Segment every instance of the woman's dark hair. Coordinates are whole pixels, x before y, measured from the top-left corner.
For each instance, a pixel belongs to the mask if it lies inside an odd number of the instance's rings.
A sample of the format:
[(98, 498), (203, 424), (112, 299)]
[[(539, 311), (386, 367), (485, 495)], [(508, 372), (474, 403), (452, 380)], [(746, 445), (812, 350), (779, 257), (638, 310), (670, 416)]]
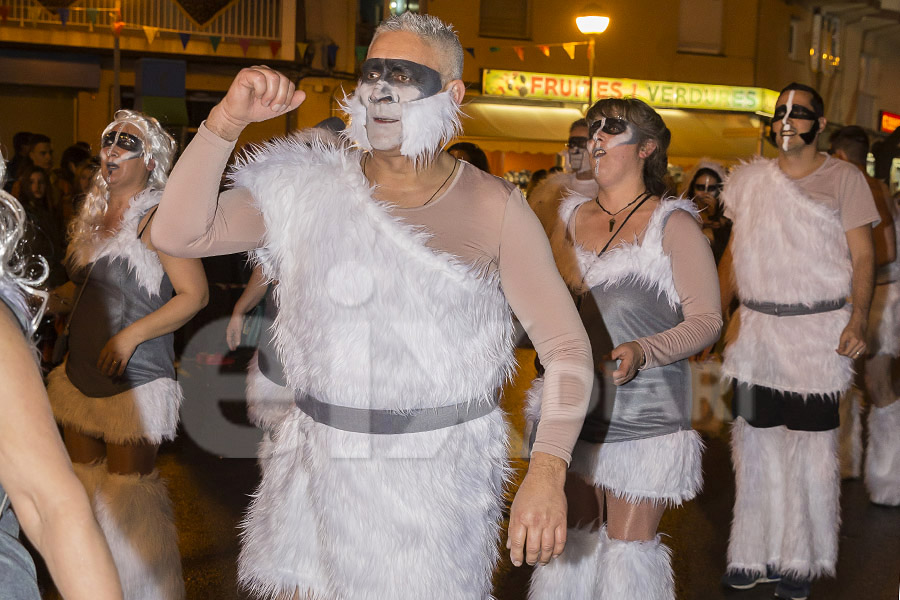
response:
[(695, 195), (695, 185), (700, 176), (707, 175), (716, 179), (718, 183), (722, 184), (722, 180), (718, 173), (714, 170), (709, 168), (700, 168), (694, 175), (687, 189), (687, 196), (692, 199)]
[(467, 142), (460, 142), (450, 146), (447, 150), (448, 152), (455, 151), (462, 152), (465, 156), (465, 160), (474, 166), (485, 172), (490, 173), (490, 167), (486, 155), (482, 149), (473, 143)]
[(625, 119), (637, 128), (639, 145), (652, 140), (656, 145), (654, 152), (645, 160), (642, 177), (647, 190), (655, 195), (664, 195), (668, 189), (665, 180), (668, 167), (667, 151), (671, 140), (671, 133), (658, 113), (641, 100), (634, 98), (608, 98), (597, 101), (589, 110), (586, 117), (589, 125), (603, 117), (615, 117)]
[[(27, 165), (22, 168), (17, 179), (19, 186), (18, 199), (27, 209), (37, 203), (44, 205), (48, 202), (47, 194), (49, 194), (50, 179), (49, 174), (45, 169), (34, 165)], [(47, 186), (47, 190), (43, 199), (38, 199), (33, 196), (31, 189), (31, 176), (35, 173), (40, 173), (44, 178)]]

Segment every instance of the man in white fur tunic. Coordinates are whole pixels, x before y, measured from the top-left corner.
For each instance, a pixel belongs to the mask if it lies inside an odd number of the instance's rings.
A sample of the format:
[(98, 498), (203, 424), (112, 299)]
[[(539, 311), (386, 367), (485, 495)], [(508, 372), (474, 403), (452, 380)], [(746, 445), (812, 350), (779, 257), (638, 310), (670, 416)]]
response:
[(866, 328), (873, 287), (874, 263), (872, 224), (878, 221), (877, 211), (863, 175), (850, 164), (817, 151), (816, 140), (825, 127), (824, 104), (816, 90), (794, 82), (780, 93), (772, 122), (771, 139), (780, 150), (777, 160), (758, 159), (736, 169), (722, 193), (726, 216), (735, 224), (720, 270), (723, 290), (734, 289), (741, 303), (732, 326), (738, 328), (724, 351), (723, 374), (735, 382), (733, 445), (736, 497), (724, 585), (743, 590), (762, 582), (778, 581), (775, 597), (798, 600), (809, 597), (812, 580), (835, 575), (838, 547), (840, 478), (837, 452), (838, 398), (851, 384), (854, 361), (866, 352)]
[(556, 268), (540, 224), (516, 188), (440, 150), (459, 130), (463, 52), (453, 29), (435, 18), (408, 13), (385, 21), (376, 32), (354, 95), (345, 100), (351, 151), (325, 132), (305, 132), (258, 147), (232, 174), (234, 188), (218, 196), (217, 185), (232, 147), (245, 125), (293, 111), (305, 98), (289, 79), (263, 66), (242, 70), (176, 165), (157, 216), (155, 244), (176, 255), (200, 256), (254, 250), (268, 278), (279, 280), (274, 340), (297, 405), (277, 429), (275, 448), (245, 523), (239, 567), (240, 582), (262, 598), (483, 600), (490, 598), (507, 464), (507, 428), (495, 394), (514, 369), (510, 307), (518, 315), (547, 369), (544, 409), (529, 469), (512, 506), (509, 537), (513, 564), (546, 562), (563, 551), (566, 530), (565, 471), (585, 414), (592, 381), (591, 351), (576, 311)]

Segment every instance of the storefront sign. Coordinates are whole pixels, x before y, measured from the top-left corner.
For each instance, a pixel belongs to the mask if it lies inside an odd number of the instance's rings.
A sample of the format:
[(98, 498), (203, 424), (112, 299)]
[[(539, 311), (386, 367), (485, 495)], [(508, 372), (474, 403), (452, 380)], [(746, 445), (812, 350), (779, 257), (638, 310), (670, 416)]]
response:
[[(593, 99), (609, 97), (636, 97), (655, 107), (773, 113), (778, 95), (776, 91), (755, 87), (744, 87), (593, 77)], [(588, 103), (588, 89), (589, 81), (587, 77), (486, 69), (483, 74), (483, 95), (514, 98), (562, 101)]]
[(899, 127), (900, 127), (900, 115), (885, 111), (881, 111), (880, 116), (880, 130), (884, 133), (891, 133)]

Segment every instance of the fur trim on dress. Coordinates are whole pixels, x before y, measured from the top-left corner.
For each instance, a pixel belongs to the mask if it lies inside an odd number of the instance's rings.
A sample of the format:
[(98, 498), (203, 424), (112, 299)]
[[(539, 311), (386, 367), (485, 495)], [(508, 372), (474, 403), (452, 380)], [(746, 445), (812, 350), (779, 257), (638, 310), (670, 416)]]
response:
[(603, 542), (606, 537), (588, 527), (582, 528), (568, 528), (564, 552), (546, 565), (536, 564), (529, 585), (528, 600), (555, 600), (563, 598), (567, 600), (596, 600), (600, 577), (605, 576), (601, 571), (601, 561), (604, 549)]
[[(741, 300), (790, 304), (806, 304), (849, 296), (852, 271), (848, 248), (839, 215), (827, 207), (808, 199), (796, 183), (785, 175), (774, 160), (757, 159), (738, 168), (729, 178), (722, 196), (726, 216), (734, 222), (731, 241), (736, 289)], [(852, 360), (834, 352), (852, 311), (849, 306), (837, 311), (808, 315), (781, 317), (755, 312), (741, 306), (736, 313), (740, 322), (739, 335), (726, 347), (723, 365), (723, 378), (803, 394), (840, 394), (849, 387), (853, 375)]]
[(579, 440), (576, 444), (570, 469), (596, 487), (604, 489), (617, 497), (632, 502), (647, 500), (679, 506), (684, 502), (693, 499), (702, 488), (702, 456), (704, 445), (698, 433), (692, 430), (684, 430), (674, 433), (641, 439), (595, 444)]
[(173, 379), (161, 378), (112, 396), (95, 398), (86, 396), (72, 384), (66, 373), (66, 361), (49, 373), (47, 391), (56, 421), (64, 426), (110, 443), (121, 444), (140, 442), (160, 443), (164, 440), (172, 440), (175, 436), (183, 394), (180, 384)]
[(172, 506), (165, 484), (156, 471), (148, 475), (107, 473), (97, 490), (93, 500), (95, 516), (105, 536), (119, 574), (125, 600), (183, 600), (185, 593), (177, 531), (175, 527)]
[[(692, 201), (681, 198), (668, 198), (661, 201), (652, 214), (640, 245), (636, 240), (632, 243), (621, 243), (613, 246), (600, 257), (567, 240), (565, 228), (559, 228), (554, 233), (552, 243), (559, 270), (569, 287), (576, 293), (581, 293), (599, 285), (608, 287), (630, 280), (638, 283), (665, 296), (670, 306), (674, 309), (681, 304), (674, 283), (670, 258), (664, 251), (662, 245), (665, 225), (673, 210), (684, 210), (699, 221), (699, 213)], [(562, 223), (568, 224), (574, 216), (576, 209), (590, 199), (582, 196), (570, 195), (561, 202), (559, 212)]]
[(671, 550), (660, 541), (661, 537), (646, 541), (626, 541), (608, 537), (606, 525), (599, 531), (605, 548), (601, 566), (599, 594), (595, 597), (599, 600), (675, 600), (674, 576), (671, 564)]
[(290, 413), (294, 406), (294, 395), (292, 391), (273, 382), (260, 371), (258, 364), (258, 352), (255, 352), (248, 366), (246, 385), (246, 394), (248, 417), (251, 423), (260, 428), (270, 431), (275, 430), (280, 422)]
[[(161, 190), (147, 188), (130, 199), (130, 205), (123, 215), (120, 229), (113, 238), (101, 239), (95, 235), (90, 241), (69, 248), (68, 259), (74, 267), (83, 267), (104, 257), (118, 258), (127, 262), (129, 266), (129, 271), (133, 271), (138, 282), (150, 295), (159, 295), (165, 271), (155, 251), (150, 250), (138, 237), (140, 221), (152, 207), (159, 204), (162, 194)], [(87, 218), (87, 212), (80, 211), (79, 218)]]
[(865, 468), (865, 481), (871, 501), (876, 504), (895, 506), (900, 505), (900, 400), (896, 400), (891, 404), (882, 408), (871, 406), (868, 423), (869, 435)]
[(741, 417), (734, 422), (732, 433), (733, 460), (736, 478), (736, 497), (728, 553), (728, 571), (742, 570), (759, 574), (765, 573), (768, 564), (781, 574), (807, 580), (834, 575), (838, 549), (840, 480), (837, 450), (837, 430), (821, 432), (791, 431), (782, 426), (769, 428), (753, 428)]

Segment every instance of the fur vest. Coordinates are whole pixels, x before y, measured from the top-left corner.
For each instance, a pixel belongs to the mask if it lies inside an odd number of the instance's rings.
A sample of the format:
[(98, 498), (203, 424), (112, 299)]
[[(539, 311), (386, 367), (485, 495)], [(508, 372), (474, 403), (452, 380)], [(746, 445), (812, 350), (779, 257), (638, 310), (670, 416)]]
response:
[[(662, 247), (664, 227), (673, 210), (685, 210), (699, 220), (697, 207), (690, 200), (671, 197), (662, 201), (652, 214), (641, 243), (614, 245), (601, 256), (585, 250), (567, 238), (568, 227), (558, 227), (553, 233), (552, 246), (559, 270), (570, 289), (578, 295), (600, 285), (614, 285), (627, 279), (639, 282), (646, 287), (664, 295), (671, 307), (676, 308), (680, 303), (675, 287), (670, 259)], [(569, 224), (577, 208), (591, 199), (582, 196), (572, 195), (564, 199), (559, 210), (561, 223)]]
[[(739, 299), (786, 304), (798, 304), (845, 298), (850, 293), (852, 270), (848, 247), (839, 214), (807, 198), (799, 187), (782, 172), (775, 160), (757, 159), (737, 169), (728, 180), (723, 196), (726, 216), (733, 221), (732, 244), (735, 283)], [(819, 314), (784, 317), (763, 314), (741, 306), (738, 312), (738, 334), (726, 347), (722, 374), (743, 382), (804, 394), (837, 394), (848, 388), (852, 375), (852, 361), (835, 353), (841, 332), (849, 320), (851, 307)]]
[[(104, 257), (117, 258), (127, 262), (130, 272), (133, 272), (139, 285), (151, 296), (160, 294), (165, 271), (155, 251), (149, 249), (138, 237), (139, 224), (144, 215), (160, 202), (162, 190), (146, 188), (131, 199), (130, 204), (123, 215), (121, 228), (112, 238), (104, 239), (94, 236), (87, 241), (70, 248), (68, 260), (70, 268), (81, 269)], [(78, 218), (84, 218), (83, 212)]]
[(346, 150), (321, 134), (309, 132), (259, 146), (233, 174), (235, 184), (249, 189), (263, 214), (267, 232), (263, 250), (257, 254), (267, 275), (278, 280), (274, 342), (283, 362), (288, 385), (328, 403), (361, 408), (406, 410), (488, 399), (510, 375), (514, 364), (510, 313), (497, 279), (478, 275), (454, 257), (426, 247), (427, 234), (390, 215), (384, 205), (373, 198), (372, 189), (359, 167), (360, 153)]

